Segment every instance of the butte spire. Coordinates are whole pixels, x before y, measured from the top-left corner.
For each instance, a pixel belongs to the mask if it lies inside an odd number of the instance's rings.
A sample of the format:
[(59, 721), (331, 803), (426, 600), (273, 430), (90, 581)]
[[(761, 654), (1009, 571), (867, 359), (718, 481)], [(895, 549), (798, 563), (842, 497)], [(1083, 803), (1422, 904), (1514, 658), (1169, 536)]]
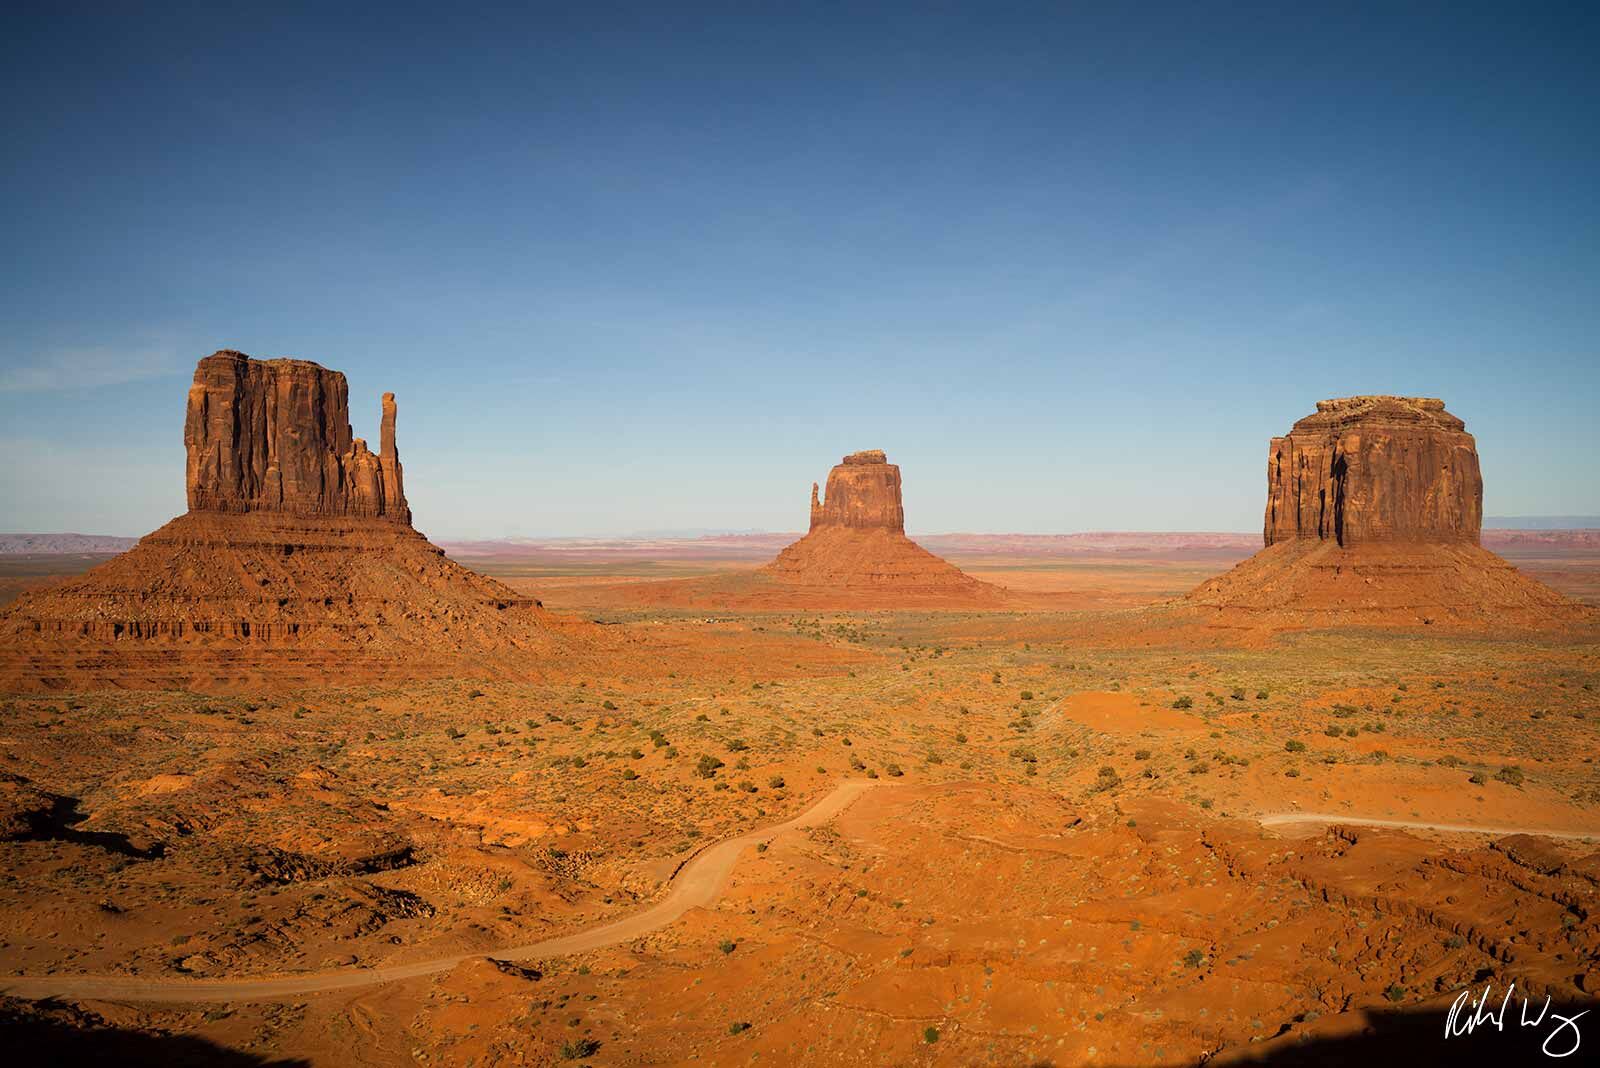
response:
[(188, 396), (183, 433), (188, 511), (147, 536), (128, 552), (70, 580), (26, 595), (0, 615), (0, 683), (11, 689), (113, 684), (225, 688), (265, 681), (294, 684), (424, 673), (468, 654), (480, 665), (493, 665), (492, 651), (544, 651), (570, 641), (533, 599), (454, 563), (412, 527), (396, 442), (397, 407), (392, 393), (382, 396), (379, 452), (351, 433), (346, 376), (303, 359), (253, 359), (228, 349), (199, 360)]

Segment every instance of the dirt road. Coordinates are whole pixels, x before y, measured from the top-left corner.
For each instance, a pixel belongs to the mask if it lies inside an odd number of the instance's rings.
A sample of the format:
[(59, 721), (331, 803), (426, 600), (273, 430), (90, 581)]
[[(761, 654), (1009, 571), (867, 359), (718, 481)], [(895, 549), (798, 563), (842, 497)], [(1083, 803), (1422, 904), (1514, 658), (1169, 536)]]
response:
[(279, 978), (228, 980), (158, 980), (134, 976), (0, 976), (0, 993), (25, 998), (59, 997), (152, 1002), (218, 1002), (283, 1000), (320, 992), (348, 989), (419, 977), (446, 971), (473, 957), (489, 956), (501, 960), (537, 959), (579, 953), (636, 939), (673, 923), (690, 909), (710, 904), (720, 892), (741, 853), (749, 846), (787, 830), (816, 826), (829, 821), (876, 784), (865, 780), (844, 781), (805, 812), (787, 822), (719, 841), (696, 854), (679, 869), (665, 898), (645, 909), (599, 927), (529, 945), (488, 953), (457, 954), (413, 963), (302, 974)]

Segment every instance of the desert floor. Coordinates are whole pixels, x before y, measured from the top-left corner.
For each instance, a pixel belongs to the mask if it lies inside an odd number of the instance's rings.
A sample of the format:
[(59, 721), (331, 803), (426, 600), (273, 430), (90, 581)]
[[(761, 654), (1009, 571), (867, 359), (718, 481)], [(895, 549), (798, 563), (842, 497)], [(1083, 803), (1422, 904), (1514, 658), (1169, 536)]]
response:
[[(131, 1063), (374, 1065), (611, 1064), (1299, 1064), (1402, 1060), (1532, 1063), (1557, 1023), (1444, 1039), (1440, 1020), (1460, 990), (1489, 983), (1581, 1012), (1600, 992), (1600, 632), (1298, 631), (1246, 638), (1165, 624), (1144, 609), (1231, 565), (1240, 553), (951, 556), (971, 574), (1033, 598), (1009, 611), (716, 611), (641, 606), (633, 586), (664, 578), (738, 577), (749, 561), (461, 559), (541, 596), (547, 607), (637, 635), (612, 661), (527, 682), (467, 678), (264, 693), (110, 692), (11, 695), (0, 703), (0, 785), (11, 838), (0, 845), (0, 991), (30, 994), (24, 976), (56, 984), (56, 1001), (5, 997), (1, 1019), (18, 1049)], [(1600, 604), (1600, 558), (1546, 548), (1511, 561), (1574, 597)], [(0, 591), (14, 591), (94, 562), (11, 557)], [(1598, 1012), (1583, 1020), (1583, 1056), (1600, 1048)]]

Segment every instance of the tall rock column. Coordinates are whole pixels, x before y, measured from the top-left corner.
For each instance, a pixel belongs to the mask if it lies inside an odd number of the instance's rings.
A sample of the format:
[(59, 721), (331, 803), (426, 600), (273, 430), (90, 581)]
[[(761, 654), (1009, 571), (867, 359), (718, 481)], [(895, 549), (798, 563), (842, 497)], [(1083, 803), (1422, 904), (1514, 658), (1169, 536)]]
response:
[(384, 396), (380, 456), (373, 456), (362, 439), (353, 438), (349, 423), (347, 382), (343, 374), (308, 361), (291, 359), (255, 360), (232, 350), (222, 350), (199, 361), (187, 400), (184, 438), (187, 456), (186, 483), (190, 511), (237, 512), (265, 511), (307, 515), (351, 515), (387, 518), (410, 523), (394, 439), (395, 404), (392, 393)]
[(825, 499), (819, 504), (814, 484), (812, 498), (811, 531), (830, 526), (869, 529), (884, 529), (904, 534), (904, 522), (900, 468), (887, 462), (885, 453), (879, 449), (851, 453), (831, 470), (827, 480)]
[(1441, 399), (1386, 396), (1360, 396), (1318, 402), (1317, 412), (1298, 421), (1287, 436), (1272, 439), (1269, 450), (1264, 535), (1266, 545), (1293, 539), (1331, 539), (1343, 546), (1382, 541), (1478, 543), (1482, 518), (1482, 481), (1474, 439), (1465, 431), (1463, 421), (1447, 412)]

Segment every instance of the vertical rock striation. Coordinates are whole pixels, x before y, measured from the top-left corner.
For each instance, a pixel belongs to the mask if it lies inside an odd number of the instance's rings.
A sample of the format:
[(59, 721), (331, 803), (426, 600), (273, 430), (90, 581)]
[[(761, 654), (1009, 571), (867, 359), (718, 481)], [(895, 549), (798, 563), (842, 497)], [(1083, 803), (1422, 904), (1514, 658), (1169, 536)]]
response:
[(409, 525), (410, 519), (394, 437), (395, 407), (393, 394), (383, 395), (381, 452), (374, 457), (363, 439), (351, 436), (346, 376), (308, 361), (292, 359), (254, 360), (238, 352), (224, 349), (199, 361), (188, 396), (184, 435), (187, 458), (186, 480), (189, 509), (195, 512), (268, 512), (307, 516), (352, 516), (384, 518)]
[(1344, 547), (1373, 542), (1478, 542), (1482, 517), (1482, 482), (1474, 439), (1438, 399), (1389, 396), (1360, 396), (1318, 402), (1316, 413), (1298, 421), (1287, 436), (1272, 439), (1268, 464), (1268, 491), (1264, 522), (1265, 545), (1296, 539), (1331, 540)]
[(900, 471), (898, 466), (888, 462), (882, 450), (868, 450), (849, 454), (831, 470), (827, 480), (825, 502), (818, 503), (816, 483), (812, 487), (811, 531), (830, 526), (863, 529), (881, 529), (904, 534), (904, 518)]
[(1480, 545), (1483, 487), (1474, 439), (1438, 399), (1389, 396), (1359, 396), (1318, 402), (1316, 413), (1298, 421), (1287, 435), (1270, 441), (1263, 548), (1248, 560), (1196, 587), (1181, 604), (1205, 611), (1223, 627), (1435, 624), (1542, 626), (1586, 617), (1587, 610), (1525, 575)]
[[(189, 511), (139, 541), (134, 548), (74, 579), (24, 595), (0, 614), (0, 688), (118, 685), (221, 688), (278, 679), (296, 685), (436, 671), (469, 656), (474, 670), (492, 670), (484, 652), (548, 652), (559, 642), (535, 599), (456, 564), (412, 527), (396, 442), (394, 394), (383, 395), (379, 453), (351, 434), (345, 375), (299, 359), (258, 360), (223, 350), (199, 361), (188, 399), (184, 430)], [(507, 662), (511, 671), (527, 671), (525, 659)]]

